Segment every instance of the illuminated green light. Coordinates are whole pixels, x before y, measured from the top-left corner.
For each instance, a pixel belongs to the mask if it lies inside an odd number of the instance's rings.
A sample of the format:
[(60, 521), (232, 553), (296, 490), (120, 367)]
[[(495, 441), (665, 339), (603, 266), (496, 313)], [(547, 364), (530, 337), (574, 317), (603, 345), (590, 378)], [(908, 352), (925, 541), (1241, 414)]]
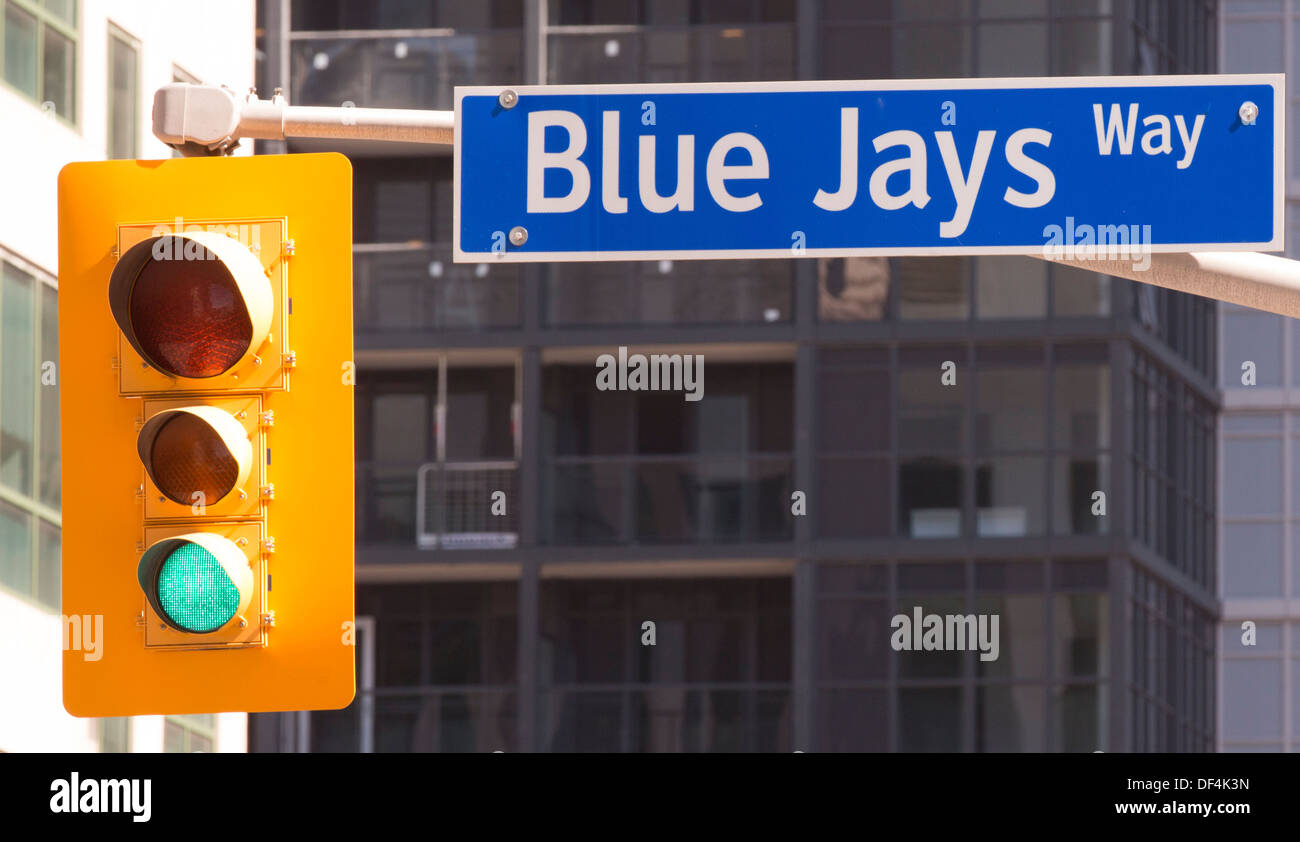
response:
[(196, 544), (187, 542), (182, 544), (170, 553), (159, 569), (157, 592), (160, 605), (170, 619), (187, 631), (201, 633), (215, 631), (228, 622), (237, 612), (240, 599), (239, 591), (215, 556), (206, 549)]

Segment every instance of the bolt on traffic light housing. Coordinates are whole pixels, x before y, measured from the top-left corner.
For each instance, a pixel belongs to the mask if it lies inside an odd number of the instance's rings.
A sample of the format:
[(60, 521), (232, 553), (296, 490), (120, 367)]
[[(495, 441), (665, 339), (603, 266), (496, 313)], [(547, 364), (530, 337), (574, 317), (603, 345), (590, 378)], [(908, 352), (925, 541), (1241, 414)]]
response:
[(112, 315), (130, 345), (148, 364), (171, 377), (210, 378), (230, 371), (255, 354), (270, 332), (274, 308), (273, 291), (259, 259), (244, 245), (230, 237), (208, 230), (148, 237), (125, 251), (110, 274), (109, 301)]

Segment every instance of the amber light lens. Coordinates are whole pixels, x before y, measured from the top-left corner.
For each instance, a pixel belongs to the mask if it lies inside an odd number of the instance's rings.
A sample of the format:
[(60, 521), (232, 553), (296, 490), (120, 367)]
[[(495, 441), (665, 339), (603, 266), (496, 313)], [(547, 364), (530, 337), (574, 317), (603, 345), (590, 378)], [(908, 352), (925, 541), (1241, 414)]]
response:
[[(204, 505), (215, 503), (232, 491), (238, 480), (239, 464), (215, 430), (200, 418), (181, 411), (166, 421), (155, 436), (150, 453), (150, 474), (161, 493), (174, 502), (191, 505), (197, 501)], [(195, 492), (202, 492), (202, 498), (195, 498)]]
[(152, 363), (171, 375), (192, 378), (214, 377), (227, 371), (246, 355), (252, 341), (253, 325), (235, 280), (219, 259), (200, 259), (148, 260), (141, 269), (132, 288), (129, 305), (131, 326), (140, 347)]

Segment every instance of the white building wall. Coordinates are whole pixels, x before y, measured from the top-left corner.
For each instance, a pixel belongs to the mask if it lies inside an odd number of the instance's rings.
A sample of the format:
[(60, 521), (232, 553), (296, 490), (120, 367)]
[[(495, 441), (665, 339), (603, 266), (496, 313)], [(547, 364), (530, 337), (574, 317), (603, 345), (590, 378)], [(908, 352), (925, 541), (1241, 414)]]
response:
[[(106, 155), (108, 126), (108, 37), (110, 23), (139, 42), (138, 154), (144, 158), (169, 158), (172, 151), (151, 136), (152, 91), (172, 81), (174, 65), (204, 81), (225, 84), (238, 91), (248, 90), (254, 79), (255, 6), (253, 0), (82, 0), (79, 5), (76, 96), (77, 126), (66, 125), (11, 88), (0, 84), (0, 261), (17, 256), (53, 277), (57, 274), (57, 175), (71, 161), (104, 159)], [(36, 602), (0, 589), (0, 751), (98, 751), (98, 721), (72, 718), (61, 706), (61, 618)], [(246, 715), (220, 714), (215, 747), (222, 751), (246, 751)], [(163, 739), (162, 717), (136, 717), (131, 729), (133, 751), (161, 751)]]

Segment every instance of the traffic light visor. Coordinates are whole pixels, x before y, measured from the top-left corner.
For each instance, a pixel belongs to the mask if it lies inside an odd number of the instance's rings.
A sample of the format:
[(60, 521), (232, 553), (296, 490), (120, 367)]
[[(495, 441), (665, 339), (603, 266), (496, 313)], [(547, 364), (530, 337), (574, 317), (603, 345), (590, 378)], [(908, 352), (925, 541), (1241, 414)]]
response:
[(163, 622), (182, 632), (202, 634), (216, 631), (247, 610), (253, 590), (253, 574), (248, 559), (242, 550), (227, 538), (207, 533), (192, 533), (158, 541), (146, 551), (138, 566), (138, 580), (150, 604)]
[(149, 364), (170, 377), (211, 378), (231, 370), (255, 352), (266, 339), (272, 323), (274, 300), (270, 283), (258, 258), (241, 242), (220, 232), (196, 232), (148, 237), (127, 250), (118, 261), (110, 275), (109, 300), (114, 319), (133, 348)]
[(252, 464), (253, 448), (243, 425), (224, 410), (212, 406), (196, 405), (160, 411), (146, 421), (137, 436), (137, 452), (149, 476), (161, 494), (174, 502), (186, 505), (207, 506), (224, 498), (248, 479)]

